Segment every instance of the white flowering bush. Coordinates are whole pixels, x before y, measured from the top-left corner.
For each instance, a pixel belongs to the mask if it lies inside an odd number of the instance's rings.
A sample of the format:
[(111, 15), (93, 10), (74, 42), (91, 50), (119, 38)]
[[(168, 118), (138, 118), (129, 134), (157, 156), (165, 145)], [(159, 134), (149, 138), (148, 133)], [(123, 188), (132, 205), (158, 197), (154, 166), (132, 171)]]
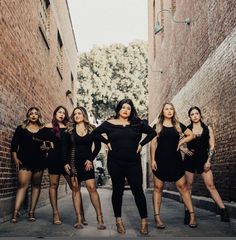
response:
[(113, 115), (116, 104), (123, 98), (129, 98), (133, 100), (139, 114), (142, 115), (147, 113), (147, 108), (148, 104), (147, 99), (147, 43), (142, 41), (135, 41), (126, 46), (122, 44), (113, 44), (107, 47), (95, 47), (89, 52), (80, 54), (78, 66), (78, 104), (85, 107), (88, 111), (93, 113), (96, 118), (105, 120)]

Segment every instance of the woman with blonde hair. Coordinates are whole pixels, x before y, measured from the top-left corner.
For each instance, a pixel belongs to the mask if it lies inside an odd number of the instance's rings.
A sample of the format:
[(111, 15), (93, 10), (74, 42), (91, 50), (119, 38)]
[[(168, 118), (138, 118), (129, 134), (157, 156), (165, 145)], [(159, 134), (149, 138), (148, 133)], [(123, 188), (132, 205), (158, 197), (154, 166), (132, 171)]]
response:
[(77, 222), (75, 223), (74, 227), (79, 229), (83, 228), (81, 214), (81, 200), (80, 185), (83, 180), (89, 193), (91, 202), (95, 209), (97, 215), (97, 219), (98, 223), (97, 228), (99, 230), (103, 230), (107, 227), (104, 225), (102, 212), (101, 207), (100, 199), (96, 188), (94, 168), (93, 161), (99, 152), (101, 147), (101, 142), (99, 137), (92, 132), (96, 127), (89, 122), (88, 115), (86, 109), (82, 107), (76, 107), (71, 114), (70, 121), (67, 127), (67, 131), (65, 133), (63, 137), (63, 145), (64, 167), (67, 173), (71, 176), (73, 188), (72, 189), (72, 194), (74, 201), (75, 209), (77, 218)]
[(180, 151), (180, 147), (193, 139), (193, 133), (181, 123), (177, 120), (176, 113), (175, 109), (172, 103), (164, 103), (155, 128), (157, 133), (157, 137), (152, 140), (150, 149), (151, 159), (151, 166), (154, 175), (153, 179), (154, 183), (153, 200), (154, 216), (156, 223), (157, 229), (164, 229), (165, 227), (160, 217), (160, 210), (162, 197), (162, 193), (164, 186), (165, 181), (171, 182), (175, 182), (176, 186), (179, 191), (186, 206), (189, 211), (190, 215), (189, 227), (193, 228), (197, 227), (196, 221), (191, 198), (186, 183), (184, 167)]
[(39, 130), (43, 127), (43, 123), (41, 114), (39, 109), (35, 107), (31, 107), (26, 114), (26, 118), (23, 122), (23, 124), (17, 127), (13, 136), (11, 144), (11, 151), (12, 157), (15, 163), (18, 176), (18, 187), (16, 195), (15, 205), (13, 215), (11, 221), (12, 223), (16, 223), (18, 220), (19, 212), (25, 198), (27, 190), (31, 182), (31, 198), (30, 209), (28, 215), (28, 221), (36, 221), (34, 214), (40, 193), (41, 187), (41, 183), (44, 169), (46, 168), (45, 157), (44, 153), (41, 149), (42, 142), (34, 140), (37, 139)]

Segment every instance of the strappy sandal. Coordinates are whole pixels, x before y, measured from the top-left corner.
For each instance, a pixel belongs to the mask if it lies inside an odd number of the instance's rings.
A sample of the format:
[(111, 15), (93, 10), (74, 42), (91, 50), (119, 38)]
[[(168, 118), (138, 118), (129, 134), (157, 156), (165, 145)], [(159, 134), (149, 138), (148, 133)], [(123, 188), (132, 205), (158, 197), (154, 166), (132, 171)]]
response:
[(116, 221), (117, 232), (120, 234), (125, 234), (125, 231), (126, 233), (125, 227), (122, 220), (118, 220), (120, 221)]
[(156, 216), (160, 216), (160, 213), (156, 213), (158, 214), (154, 214), (154, 218), (156, 225), (157, 229), (165, 229), (166, 225), (165, 227), (165, 224), (161, 223), (161, 224), (157, 221)]
[[(187, 225), (191, 228), (196, 228), (197, 227), (197, 223), (196, 222), (194, 223), (190, 223)], [(195, 212), (189, 212), (190, 216), (191, 216), (192, 213), (193, 214), (195, 215)], [(191, 221), (191, 217), (190, 218), (190, 222)]]
[(56, 225), (61, 225), (62, 223), (61, 219), (60, 221), (60, 216), (58, 212), (54, 212), (53, 215), (53, 224)]
[(18, 218), (20, 215), (18, 210), (14, 210), (11, 221), (11, 223), (17, 223), (18, 222)]
[[(105, 230), (106, 228), (106, 226), (103, 222), (103, 215), (98, 215), (97, 218), (98, 223), (97, 228), (99, 230)], [(99, 221), (99, 217), (100, 219), (100, 224)]]
[(140, 225), (140, 234), (143, 235), (148, 235), (148, 222), (146, 218), (145, 221), (141, 220)]
[(28, 216), (28, 221), (32, 222), (36, 221), (36, 217), (35, 219), (34, 212), (33, 211), (29, 211)]
[(80, 216), (77, 216), (76, 221), (75, 225), (74, 223), (74, 228), (81, 229), (83, 229), (84, 228), (82, 223), (81, 218)]

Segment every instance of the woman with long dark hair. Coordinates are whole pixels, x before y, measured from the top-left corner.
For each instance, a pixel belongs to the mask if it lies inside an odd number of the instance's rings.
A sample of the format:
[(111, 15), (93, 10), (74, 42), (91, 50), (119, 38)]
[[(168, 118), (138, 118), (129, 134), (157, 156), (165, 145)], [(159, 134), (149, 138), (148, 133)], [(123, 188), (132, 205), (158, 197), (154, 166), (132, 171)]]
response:
[(158, 121), (155, 127), (157, 133), (157, 137), (152, 140), (151, 145), (150, 151), (151, 157), (151, 166), (154, 175), (153, 179), (154, 183), (153, 200), (154, 216), (156, 223), (157, 229), (164, 229), (165, 227), (160, 217), (160, 212), (162, 196), (162, 192), (164, 187), (164, 181), (172, 182), (176, 182), (176, 186), (179, 191), (186, 206), (189, 211), (190, 215), (189, 227), (194, 228), (197, 226), (191, 198), (186, 183), (184, 167), (181, 155), (179, 148), (184, 144), (192, 140), (193, 139), (193, 135), (190, 129), (187, 128), (181, 123), (177, 120), (176, 113), (175, 109), (172, 103), (164, 103), (161, 112), (158, 117)]
[[(209, 191), (213, 199), (216, 203), (220, 209), (221, 221), (225, 222), (229, 222), (230, 220), (228, 213), (222, 200), (215, 186), (213, 178), (213, 174), (211, 168), (211, 161), (213, 161), (213, 157), (215, 152), (215, 139), (212, 127), (206, 125), (202, 120), (202, 116), (201, 111), (198, 107), (194, 106), (189, 109), (188, 113), (191, 123), (188, 128), (192, 130), (195, 138), (187, 144), (187, 149), (193, 153), (191, 154), (186, 154), (184, 160), (185, 170), (185, 174), (189, 191), (191, 195), (194, 178), (195, 173), (201, 174), (206, 187)], [(186, 225), (189, 220), (189, 214), (188, 210), (185, 210), (185, 215), (184, 222)]]
[(11, 151), (12, 157), (15, 163), (18, 176), (18, 187), (16, 195), (15, 205), (13, 215), (11, 221), (12, 223), (16, 223), (18, 220), (19, 212), (25, 198), (27, 190), (31, 182), (31, 198), (30, 207), (28, 215), (28, 221), (35, 221), (36, 219), (34, 214), (40, 193), (41, 187), (41, 183), (44, 169), (46, 168), (45, 157), (43, 152), (40, 147), (41, 147), (42, 143), (33, 139), (38, 137), (38, 132), (43, 126), (43, 122), (42, 117), (40, 111), (37, 107), (31, 107), (26, 114), (26, 118), (23, 122), (23, 124), (17, 127), (13, 136), (11, 144)]
[[(134, 197), (141, 218), (140, 229), (140, 233), (144, 235), (148, 234), (147, 210), (146, 199), (142, 188), (143, 178), (140, 153), (143, 146), (149, 142), (156, 134), (154, 130), (149, 126), (145, 124), (138, 118), (136, 110), (133, 103), (130, 99), (122, 99), (117, 105), (114, 119), (104, 122), (94, 130), (98, 134), (106, 134), (108, 139), (106, 142), (108, 144), (109, 148), (107, 163), (108, 170), (111, 177), (113, 190), (112, 195), (112, 202), (114, 213), (116, 219), (117, 233), (124, 234), (126, 230), (122, 220), (122, 212), (121, 212), (125, 178), (127, 179)], [(143, 133), (148, 135), (141, 141)]]
[[(40, 130), (40, 138), (48, 141), (52, 144), (49, 148), (47, 152), (47, 164), (49, 176), (50, 185), (49, 190), (49, 197), (53, 212), (53, 224), (59, 225), (62, 223), (60, 217), (57, 201), (58, 199), (57, 197), (59, 184), (60, 180), (60, 176), (63, 175), (67, 182), (70, 188), (72, 189), (72, 184), (71, 179), (64, 169), (64, 164), (62, 152), (62, 136), (66, 129), (66, 126), (69, 120), (68, 110), (63, 106), (57, 106), (54, 111), (51, 123), (47, 123), (44, 128)], [(84, 218), (83, 212), (82, 214), (83, 218)]]
[[(66, 171), (71, 177), (73, 186), (72, 190), (72, 194), (76, 208), (75, 208), (77, 220), (74, 227), (79, 229), (83, 228), (82, 224), (81, 211), (80, 207), (81, 205), (81, 200), (80, 185), (83, 180), (89, 193), (92, 204), (96, 211), (98, 224), (97, 227), (98, 230), (103, 230), (107, 227), (104, 225), (102, 212), (101, 207), (100, 199), (96, 188), (94, 168), (93, 161), (99, 152), (101, 147), (101, 143), (100, 138), (96, 135), (94, 133), (95, 126), (90, 123), (86, 109), (82, 107), (76, 107), (71, 114), (70, 121), (67, 127), (67, 131), (65, 133), (63, 137), (63, 145), (64, 167)], [(92, 148), (94, 143), (94, 149)]]

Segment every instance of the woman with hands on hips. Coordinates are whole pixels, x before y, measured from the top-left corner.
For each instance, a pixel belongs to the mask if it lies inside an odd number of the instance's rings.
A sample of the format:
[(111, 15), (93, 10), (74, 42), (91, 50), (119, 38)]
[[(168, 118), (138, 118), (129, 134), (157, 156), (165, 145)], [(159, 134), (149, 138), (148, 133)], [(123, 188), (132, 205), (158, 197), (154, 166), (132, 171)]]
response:
[[(142, 188), (143, 178), (140, 153), (143, 146), (153, 139), (157, 133), (149, 126), (137, 117), (137, 113), (133, 103), (130, 99), (122, 99), (117, 105), (114, 119), (109, 120), (104, 122), (94, 130), (95, 133), (100, 135), (105, 133), (107, 135), (107, 139), (106, 143), (109, 147), (107, 163), (107, 167), (112, 181), (112, 201), (113, 209), (116, 220), (117, 233), (124, 234), (126, 230), (122, 218), (122, 201), (124, 188), (125, 178), (127, 178), (129, 184), (137, 207), (141, 218), (140, 227), (140, 232), (143, 236), (148, 234), (147, 210), (146, 199)], [(146, 134), (146, 136), (141, 142), (142, 134)]]

